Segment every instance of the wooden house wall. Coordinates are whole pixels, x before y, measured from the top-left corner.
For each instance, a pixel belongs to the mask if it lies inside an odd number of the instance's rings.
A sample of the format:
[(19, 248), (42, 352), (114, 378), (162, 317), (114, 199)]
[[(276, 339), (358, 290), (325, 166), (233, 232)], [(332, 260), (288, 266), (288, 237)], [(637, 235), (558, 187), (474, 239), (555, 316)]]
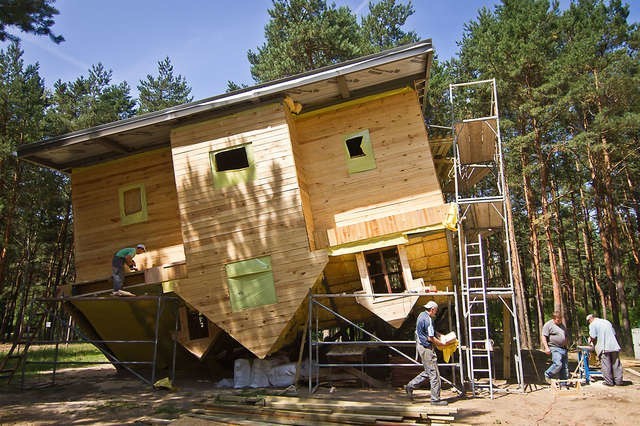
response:
[[(148, 250), (145, 254), (136, 256), (136, 263), (143, 268), (181, 262), (185, 260), (184, 253), (171, 155), (169, 148), (155, 151), (80, 169), (74, 169), (71, 177), (74, 214), (75, 262), (78, 282), (108, 278), (111, 274), (111, 261), (114, 253), (124, 247), (134, 247), (138, 243), (144, 243)], [(143, 183), (146, 193), (148, 218), (144, 222), (125, 225), (121, 224), (119, 206), (119, 188), (132, 183)]]
[[(311, 253), (301, 203), (301, 195), (285, 112), (282, 105), (274, 103), (257, 107), (253, 109), (174, 129), (171, 136), (172, 152), (189, 277), (179, 282), (175, 291), (189, 303), (257, 356), (263, 357), (276, 349), (275, 345), (309, 290), (318, 279), (327, 261), (327, 255), (323, 252)], [(233, 312), (231, 307), (225, 272), (225, 264), (253, 258), (259, 256), (271, 256), (277, 303)], [(256, 169), (256, 180), (221, 189), (214, 189), (209, 157), (211, 151), (234, 146), (251, 142)]]
[[(446, 235), (443, 231), (420, 237), (411, 238), (405, 246), (407, 257), (413, 279), (422, 278), (426, 286), (434, 285), (438, 291), (452, 291), (453, 288), (449, 253)], [(325, 293), (353, 293), (362, 289), (355, 254), (347, 254), (339, 256), (331, 256), (324, 271), (327, 287), (317, 291)], [(339, 312), (348, 318), (355, 321), (368, 319), (373, 314), (356, 305), (355, 298), (338, 298), (332, 302)], [(320, 318), (326, 320), (331, 316), (321, 311)]]
[[(298, 168), (304, 171), (311, 204), (315, 244), (317, 248), (332, 246), (439, 223), (443, 220), (444, 203), (428, 141), (420, 106), (415, 91), (407, 89), (374, 97), (321, 112), (313, 112), (296, 118), (295, 125), (301, 160)], [(344, 140), (345, 136), (368, 128), (376, 164), (374, 169), (350, 175), (347, 167)]]

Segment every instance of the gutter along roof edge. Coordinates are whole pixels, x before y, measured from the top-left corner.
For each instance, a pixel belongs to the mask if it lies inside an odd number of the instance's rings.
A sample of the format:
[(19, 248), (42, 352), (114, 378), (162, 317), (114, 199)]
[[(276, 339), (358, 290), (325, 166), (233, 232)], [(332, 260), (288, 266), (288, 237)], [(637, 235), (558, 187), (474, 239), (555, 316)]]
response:
[(306, 85), (402, 59), (418, 54), (427, 53), (433, 51), (430, 38), (425, 40), (379, 53), (330, 66), (233, 92), (223, 94), (197, 101), (126, 119), (104, 124), (19, 146), (17, 150), (18, 157), (32, 155), (49, 148), (60, 147), (136, 129), (185, 117), (195, 114), (245, 102), (253, 102), (263, 97), (284, 92), (296, 87)]

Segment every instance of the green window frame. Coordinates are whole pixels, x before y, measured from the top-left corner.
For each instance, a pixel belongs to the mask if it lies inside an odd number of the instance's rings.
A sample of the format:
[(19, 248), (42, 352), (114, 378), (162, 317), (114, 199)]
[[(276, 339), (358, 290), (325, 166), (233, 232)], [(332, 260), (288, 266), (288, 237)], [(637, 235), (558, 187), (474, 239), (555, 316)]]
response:
[(246, 183), (255, 179), (256, 172), (252, 146), (251, 142), (210, 152), (210, 160), (215, 188), (220, 189), (237, 185), (241, 183)]
[(136, 223), (144, 222), (148, 219), (147, 202), (146, 193), (144, 184), (137, 183), (123, 186), (118, 189), (120, 219), (122, 225), (128, 225)]
[(277, 303), (277, 299), (274, 282), (270, 255), (231, 263), (225, 265), (227, 280), (232, 311), (235, 312), (243, 310)]
[(350, 134), (344, 136), (344, 144), (346, 156), (347, 166), (350, 175), (351, 174), (371, 170), (376, 168), (376, 163), (368, 129)]

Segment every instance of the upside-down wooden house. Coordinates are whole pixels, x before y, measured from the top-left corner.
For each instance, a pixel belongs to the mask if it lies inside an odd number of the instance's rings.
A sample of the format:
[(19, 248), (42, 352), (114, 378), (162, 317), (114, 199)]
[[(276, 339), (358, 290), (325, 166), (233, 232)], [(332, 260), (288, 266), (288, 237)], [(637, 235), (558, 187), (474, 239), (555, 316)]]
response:
[[(178, 343), (200, 358), (224, 335), (230, 336), (260, 359), (291, 343), (305, 326), (309, 293), (356, 293), (363, 297), (336, 299), (333, 308), (358, 322), (377, 317), (398, 328), (425, 297), (364, 297), (370, 294), (418, 293), (452, 288), (455, 254), (446, 230), (448, 208), (441, 191), (452, 164), (444, 158), (449, 144), (429, 139), (424, 121), (425, 99), (433, 53), (430, 39), (291, 77), (21, 146), (18, 153), (21, 159), (66, 173), (71, 177), (74, 224), (76, 281), (60, 290), (74, 308), (75, 319), (105, 341), (149, 335), (154, 323), (143, 302), (129, 304), (83, 299), (83, 295), (104, 294), (110, 298), (110, 259), (118, 249), (144, 242), (148, 251), (134, 258), (142, 272), (127, 274), (125, 289), (137, 295), (171, 291), (180, 301)], [(136, 358), (135, 350), (115, 343), (106, 346), (119, 359)], [(171, 318), (165, 319), (161, 327), (172, 328)]]

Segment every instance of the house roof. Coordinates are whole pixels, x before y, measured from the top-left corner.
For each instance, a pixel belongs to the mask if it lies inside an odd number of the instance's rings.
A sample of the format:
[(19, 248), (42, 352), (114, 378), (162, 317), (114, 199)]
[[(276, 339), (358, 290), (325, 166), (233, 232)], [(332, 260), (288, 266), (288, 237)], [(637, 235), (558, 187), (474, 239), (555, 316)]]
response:
[(65, 172), (69, 172), (74, 168), (87, 166), (170, 145), (170, 131), (174, 127), (223, 115), (264, 102), (282, 101), (287, 96), (303, 107), (302, 111), (306, 112), (384, 90), (411, 85), (417, 89), (422, 100), (425, 94), (433, 51), (431, 39), (422, 41), (388, 50), (375, 54), (232, 92), (138, 116), (81, 130), (36, 142), (19, 146), (17, 152), (20, 159)]

